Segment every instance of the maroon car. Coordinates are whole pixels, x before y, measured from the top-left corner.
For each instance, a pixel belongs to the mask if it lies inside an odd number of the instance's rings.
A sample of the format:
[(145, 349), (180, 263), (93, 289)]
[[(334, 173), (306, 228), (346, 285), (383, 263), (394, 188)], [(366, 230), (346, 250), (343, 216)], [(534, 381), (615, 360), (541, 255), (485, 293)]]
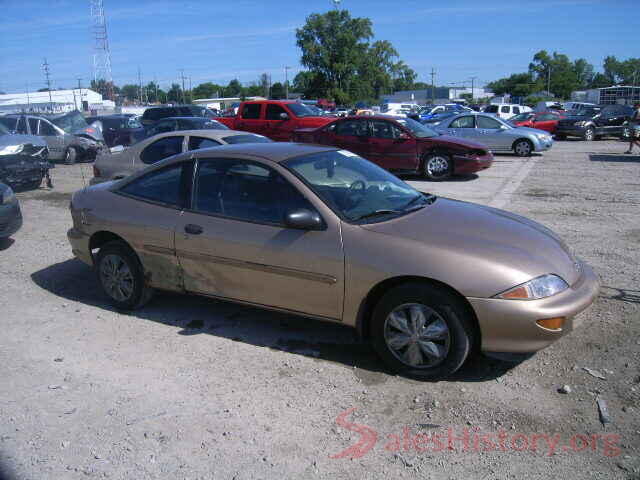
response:
[(476, 172), (490, 167), (493, 161), (493, 154), (483, 145), (463, 139), (442, 135), (410, 118), (394, 118), (382, 116), (344, 117), (316, 129), (298, 129), (294, 131), (293, 141), (305, 143), (313, 143), (340, 147), (369, 160), (388, 170), (403, 172), (420, 173), (432, 180), (442, 180), (456, 174), (467, 174)]

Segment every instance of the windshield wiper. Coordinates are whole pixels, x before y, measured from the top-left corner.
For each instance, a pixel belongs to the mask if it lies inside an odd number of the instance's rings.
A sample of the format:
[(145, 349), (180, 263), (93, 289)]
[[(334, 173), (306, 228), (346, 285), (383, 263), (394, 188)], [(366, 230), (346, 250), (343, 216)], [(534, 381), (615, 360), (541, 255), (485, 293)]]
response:
[(403, 211), (388, 209), (380, 209), (362, 215), (354, 219), (356, 221), (376, 216), (390, 214), (397, 214), (404, 213)]

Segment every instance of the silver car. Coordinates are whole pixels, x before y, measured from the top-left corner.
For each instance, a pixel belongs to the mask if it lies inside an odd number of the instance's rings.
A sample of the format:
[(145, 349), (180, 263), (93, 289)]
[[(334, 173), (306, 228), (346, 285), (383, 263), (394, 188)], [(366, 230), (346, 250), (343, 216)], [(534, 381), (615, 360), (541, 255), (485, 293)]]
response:
[(135, 172), (166, 158), (183, 152), (229, 144), (254, 143), (269, 143), (273, 141), (264, 136), (248, 132), (229, 130), (185, 130), (161, 133), (141, 141), (129, 147), (116, 146), (98, 155), (94, 165), (94, 177), (91, 181), (91, 185), (107, 181), (122, 179)]
[(489, 114), (475, 113), (466, 113), (447, 118), (433, 128), (443, 134), (472, 140), (485, 145), (493, 152), (513, 152), (517, 155), (523, 157), (529, 156), (533, 152), (538, 152), (550, 149), (553, 144), (552, 136), (545, 131), (523, 127), (514, 127), (501, 119)]
[(41, 116), (20, 114), (10, 114), (0, 118), (0, 122), (11, 131), (15, 133), (41, 137), (47, 143), (49, 152), (48, 159), (58, 161), (62, 161), (67, 164), (74, 164), (79, 158), (93, 159), (101, 148), (104, 142), (102, 134), (98, 127), (87, 124), (80, 112), (75, 111), (53, 117), (49, 119)]

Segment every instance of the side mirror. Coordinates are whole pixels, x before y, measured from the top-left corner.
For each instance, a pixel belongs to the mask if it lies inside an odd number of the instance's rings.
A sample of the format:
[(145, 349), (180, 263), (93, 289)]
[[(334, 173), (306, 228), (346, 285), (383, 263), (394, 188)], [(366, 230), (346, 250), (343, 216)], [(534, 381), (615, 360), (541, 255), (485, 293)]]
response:
[(285, 216), (285, 225), (290, 228), (302, 230), (321, 230), (324, 228), (324, 224), (320, 216), (317, 212), (313, 212), (307, 209), (296, 209), (288, 212)]
[(401, 132), (397, 139), (399, 141), (403, 141), (410, 140), (411, 138), (411, 137), (408, 133), (404, 132)]
[(287, 120), (289, 119), (289, 115), (288, 114), (283, 112), (284, 113), (280, 113), (279, 118), (282, 120)]

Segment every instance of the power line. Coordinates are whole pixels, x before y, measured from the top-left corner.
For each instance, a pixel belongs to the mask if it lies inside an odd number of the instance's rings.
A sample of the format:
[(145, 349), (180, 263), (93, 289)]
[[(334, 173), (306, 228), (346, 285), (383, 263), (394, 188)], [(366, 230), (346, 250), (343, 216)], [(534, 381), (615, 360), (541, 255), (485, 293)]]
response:
[(93, 71), (94, 80), (97, 84), (100, 79), (104, 80), (107, 84), (107, 93), (110, 100), (113, 100), (113, 82), (111, 66), (111, 57), (108, 40), (106, 19), (104, 11), (103, 0), (91, 0), (90, 8), (92, 20), (92, 27), (94, 38)]
[(435, 103), (435, 77), (436, 73), (434, 68), (432, 68), (431, 71), (430, 76), (431, 74), (431, 84), (432, 86), (431, 91), (432, 103)]

